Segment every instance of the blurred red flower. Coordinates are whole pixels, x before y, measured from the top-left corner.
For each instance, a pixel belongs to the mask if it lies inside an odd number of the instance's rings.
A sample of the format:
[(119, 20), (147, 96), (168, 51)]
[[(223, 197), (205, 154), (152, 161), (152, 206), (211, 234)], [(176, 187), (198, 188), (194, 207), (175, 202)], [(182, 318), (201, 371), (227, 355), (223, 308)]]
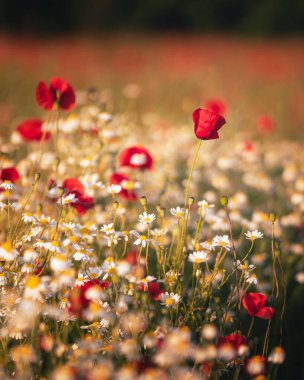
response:
[(262, 116), (260, 116), (257, 120), (257, 128), (260, 133), (264, 134), (268, 134), (272, 132), (275, 128), (275, 124), (273, 119), (271, 117), (264, 115)]
[(119, 193), (120, 196), (125, 199), (129, 201), (133, 201), (137, 199), (137, 195), (135, 191), (133, 186), (134, 182), (127, 176), (123, 174), (115, 172), (110, 176), (109, 180), (110, 184), (116, 184), (121, 186), (121, 190)]
[(151, 155), (146, 148), (139, 146), (132, 146), (122, 150), (118, 157), (119, 165), (122, 166), (126, 166), (131, 168), (142, 169), (151, 169), (153, 164), (153, 159)]
[(246, 338), (240, 334), (234, 333), (235, 334), (231, 334), (224, 336), (218, 338), (218, 345), (229, 343), (237, 350), (238, 350), (241, 345), (245, 345), (246, 343)]
[(138, 286), (138, 290), (142, 292), (147, 291), (149, 294), (150, 298), (151, 298), (156, 301), (160, 300), (159, 299), (160, 294), (164, 293), (164, 290), (160, 289), (160, 287), (159, 283), (155, 282), (150, 282), (146, 284), (142, 283), (141, 282)]
[(208, 109), (208, 110), (221, 115), (226, 113), (227, 111), (227, 107), (225, 103), (222, 100), (214, 98), (215, 99), (208, 99), (204, 104), (205, 108)]
[(202, 140), (206, 140), (215, 139), (219, 138), (218, 131), (226, 122), (222, 116), (217, 113), (204, 109), (199, 108), (194, 111), (192, 116), (194, 124), (194, 130), (197, 137)]
[(39, 106), (46, 110), (52, 110), (58, 107), (59, 108), (65, 111), (71, 111), (75, 106), (75, 93), (72, 87), (64, 80), (60, 78), (54, 77), (50, 79), (50, 83), (49, 87), (44, 81), (39, 81), (36, 91), (36, 100)]
[(0, 179), (3, 181), (10, 181), (14, 183), (20, 178), (19, 172), (18, 171), (16, 167), (9, 167), (1, 170)]
[(99, 287), (104, 288), (108, 287), (110, 283), (106, 281), (102, 282), (96, 279), (94, 279), (86, 282), (82, 285), (80, 286), (76, 286), (72, 288), (70, 296), (70, 305), (69, 309), (71, 313), (79, 317), (82, 317), (84, 311), (88, 306), (90, 302), (86, 295), (87, 290), (94, 286), (98, 285)]
[(23, 122), (17, 127), (17, 131), (25, 141), (42, 141), (40, 140), (46, 141), (50, 139), (51, 135), (51, 133), (47, 131), (43, 131), (43, 122), (39, 119), (30, 119)]
[(243, 305), (244, 307), (247, 311), (249, 315), (253, 317), (257, 317), (263, 319), (270, 319), (273, 317), (275, 310), (271, 307), (266, 307), (265, 305), (267, 301), (267, 296), (263, 294), (251, 292), (251, 293), (246, 294), (243, 298)]
[(75, 190), (82, 194), (85, 192), (84, 186), (79, 179), (75, 178), (69, 178), (65, 179), (62, 185), (65, 189), (69, 191), (73, 191)]

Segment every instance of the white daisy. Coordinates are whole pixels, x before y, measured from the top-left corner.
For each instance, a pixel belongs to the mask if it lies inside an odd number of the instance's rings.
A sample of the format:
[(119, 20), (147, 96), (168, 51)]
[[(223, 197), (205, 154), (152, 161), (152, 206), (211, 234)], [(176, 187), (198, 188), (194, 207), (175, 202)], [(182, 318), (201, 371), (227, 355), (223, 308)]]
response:
[(141, 223), (150, 224), (156, 219), (156, 218), (155, 214), (151, 213), (153, 214), (148, 214), (147, 212), (143, 212), (143, 214), (140, 214), (139, 217), (138, 221)]
[(213, 240), (213, 242), (214, 246), (218, 246), (227, 250), (228, 251), (229, 251), (231, 247), (230, 242), (227, 234), (222, 236), (216, 236)]
[(208, 254), (208, 252), (202, 251), (195, 251), (189, 255), (188, 258), (189, 261), (194, 263), (199, 264), (203, 262), (205, 262), (209, 259)]
[(65, 196), (62, 196), (57, 202), (57, 203), (62, 205), (66, 205), (77, 202), (77, 199), (75, 198), (75, 194), (72, 193)]
[(257, 230), (253, 230), (255, 231), (247, 231), (244, 235), (247, 237), (245, 238), (252, 241), (252, 242), (256, 240), (256, 239), (260, 239), (263, 238), (263, 233), (262, 233)]
[(15, 189), (16, 186), (10, 181), (8, 180), (6, 180), (0, 185), (0, 189), (1, 187), (2, 189), (11, 191)]
[(22, 214), (22, 218), (21, 218), (24, 223), (34, 223), (38, 220), (37, 219), (32, 213), (27, 212)]
[(136, 231), (132, 231), (132, 235), (134, 235), (137, 239), (135, 240), (133, 244), (136, 245), (140, 245), (144, 248), (148, 245), (151, 240), (152, 239), (148, 239), (147, 236), (143, 235), (141, 235)]
[(113, 184), (106, 187), (106, 189), (107, 193), (113, 195), (120, 193), (122, 188), (120, 185)]
[(100, 229), (101, 232), (103, 232), (107, 235), (111, 235), (115, 234), (115, 231), (113, 227), (113, 223), (109, 223), (111, 224), (104, 224)]
[(168, 308), (176, 308), (177, 305), (180, 301), (181, 303), (181, 296), (172, 292), (173, 293), (164, 292), (166, 293), (162, 293), (159, 297), (160, 300), (162, 305), (166, 306)]
[(171, 214), (177, 218), (179, 220), (183, 218), (185, 214), (185, 212), (184, 208), (182, 208), (178, 206), (179, 207), (173, 208), (170, 209)]

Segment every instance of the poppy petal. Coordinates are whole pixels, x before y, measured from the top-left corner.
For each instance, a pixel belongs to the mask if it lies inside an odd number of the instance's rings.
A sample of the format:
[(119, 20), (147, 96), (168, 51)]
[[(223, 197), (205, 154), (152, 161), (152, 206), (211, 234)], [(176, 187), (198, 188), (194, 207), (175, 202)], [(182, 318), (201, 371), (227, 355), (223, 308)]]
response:
[(52, 110), (53, 108), (54, 103), (52, 95), (49, 89), (44, 81), (40, 81), (38, 84), (36, 91), (36, 100), (39, 106), (47, 110)]

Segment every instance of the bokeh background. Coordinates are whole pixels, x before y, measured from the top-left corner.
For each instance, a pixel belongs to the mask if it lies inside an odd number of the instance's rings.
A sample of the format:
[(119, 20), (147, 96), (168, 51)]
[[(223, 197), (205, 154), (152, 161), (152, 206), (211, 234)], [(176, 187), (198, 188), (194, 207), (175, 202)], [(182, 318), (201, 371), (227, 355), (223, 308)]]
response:
[[(215, 0), (211, 1), (143, 0), (50, 0), (0, 0), (0, 134), (5, 137), (17, 124), (19, 120), (41, 114), (32, 98), (38, 81), (55, 75), (65, 78), (76, 88), (99, 88), (115, 113), (130, 106), (135, 110), (138, 124), (144, 124), (144, 116), (152, 113), (155, 117), (155, 123), (163, 127), (191, 123), (191, 113), (193, 109), (203, 105), (208, 99), (218, 99), (225, 103), (230, 133), (255, 134), (257, 117), (261, 115), (269, 115), (274, 121), (276, 128), (271, 138), (275, 140), (288, 139), (303, 139), (304, 103), (304, 0)], [(288, 359), (280, 371), (280, 379), (300, 379), (303, 368), (303, 285), (297, 287), (291, 282), (289, 292), (292, 307), (288, 312), (285, 327), (287, 355)]]

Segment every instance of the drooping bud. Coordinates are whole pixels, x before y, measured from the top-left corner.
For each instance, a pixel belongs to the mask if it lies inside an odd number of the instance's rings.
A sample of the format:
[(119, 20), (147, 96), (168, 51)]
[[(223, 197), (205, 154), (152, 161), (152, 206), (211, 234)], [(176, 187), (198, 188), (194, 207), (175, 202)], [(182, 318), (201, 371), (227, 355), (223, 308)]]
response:
[(221, 205), (225, 207), (228, 205), (228, 197), (224, 195), (222, 197), (221, 195), (220, 201)]

